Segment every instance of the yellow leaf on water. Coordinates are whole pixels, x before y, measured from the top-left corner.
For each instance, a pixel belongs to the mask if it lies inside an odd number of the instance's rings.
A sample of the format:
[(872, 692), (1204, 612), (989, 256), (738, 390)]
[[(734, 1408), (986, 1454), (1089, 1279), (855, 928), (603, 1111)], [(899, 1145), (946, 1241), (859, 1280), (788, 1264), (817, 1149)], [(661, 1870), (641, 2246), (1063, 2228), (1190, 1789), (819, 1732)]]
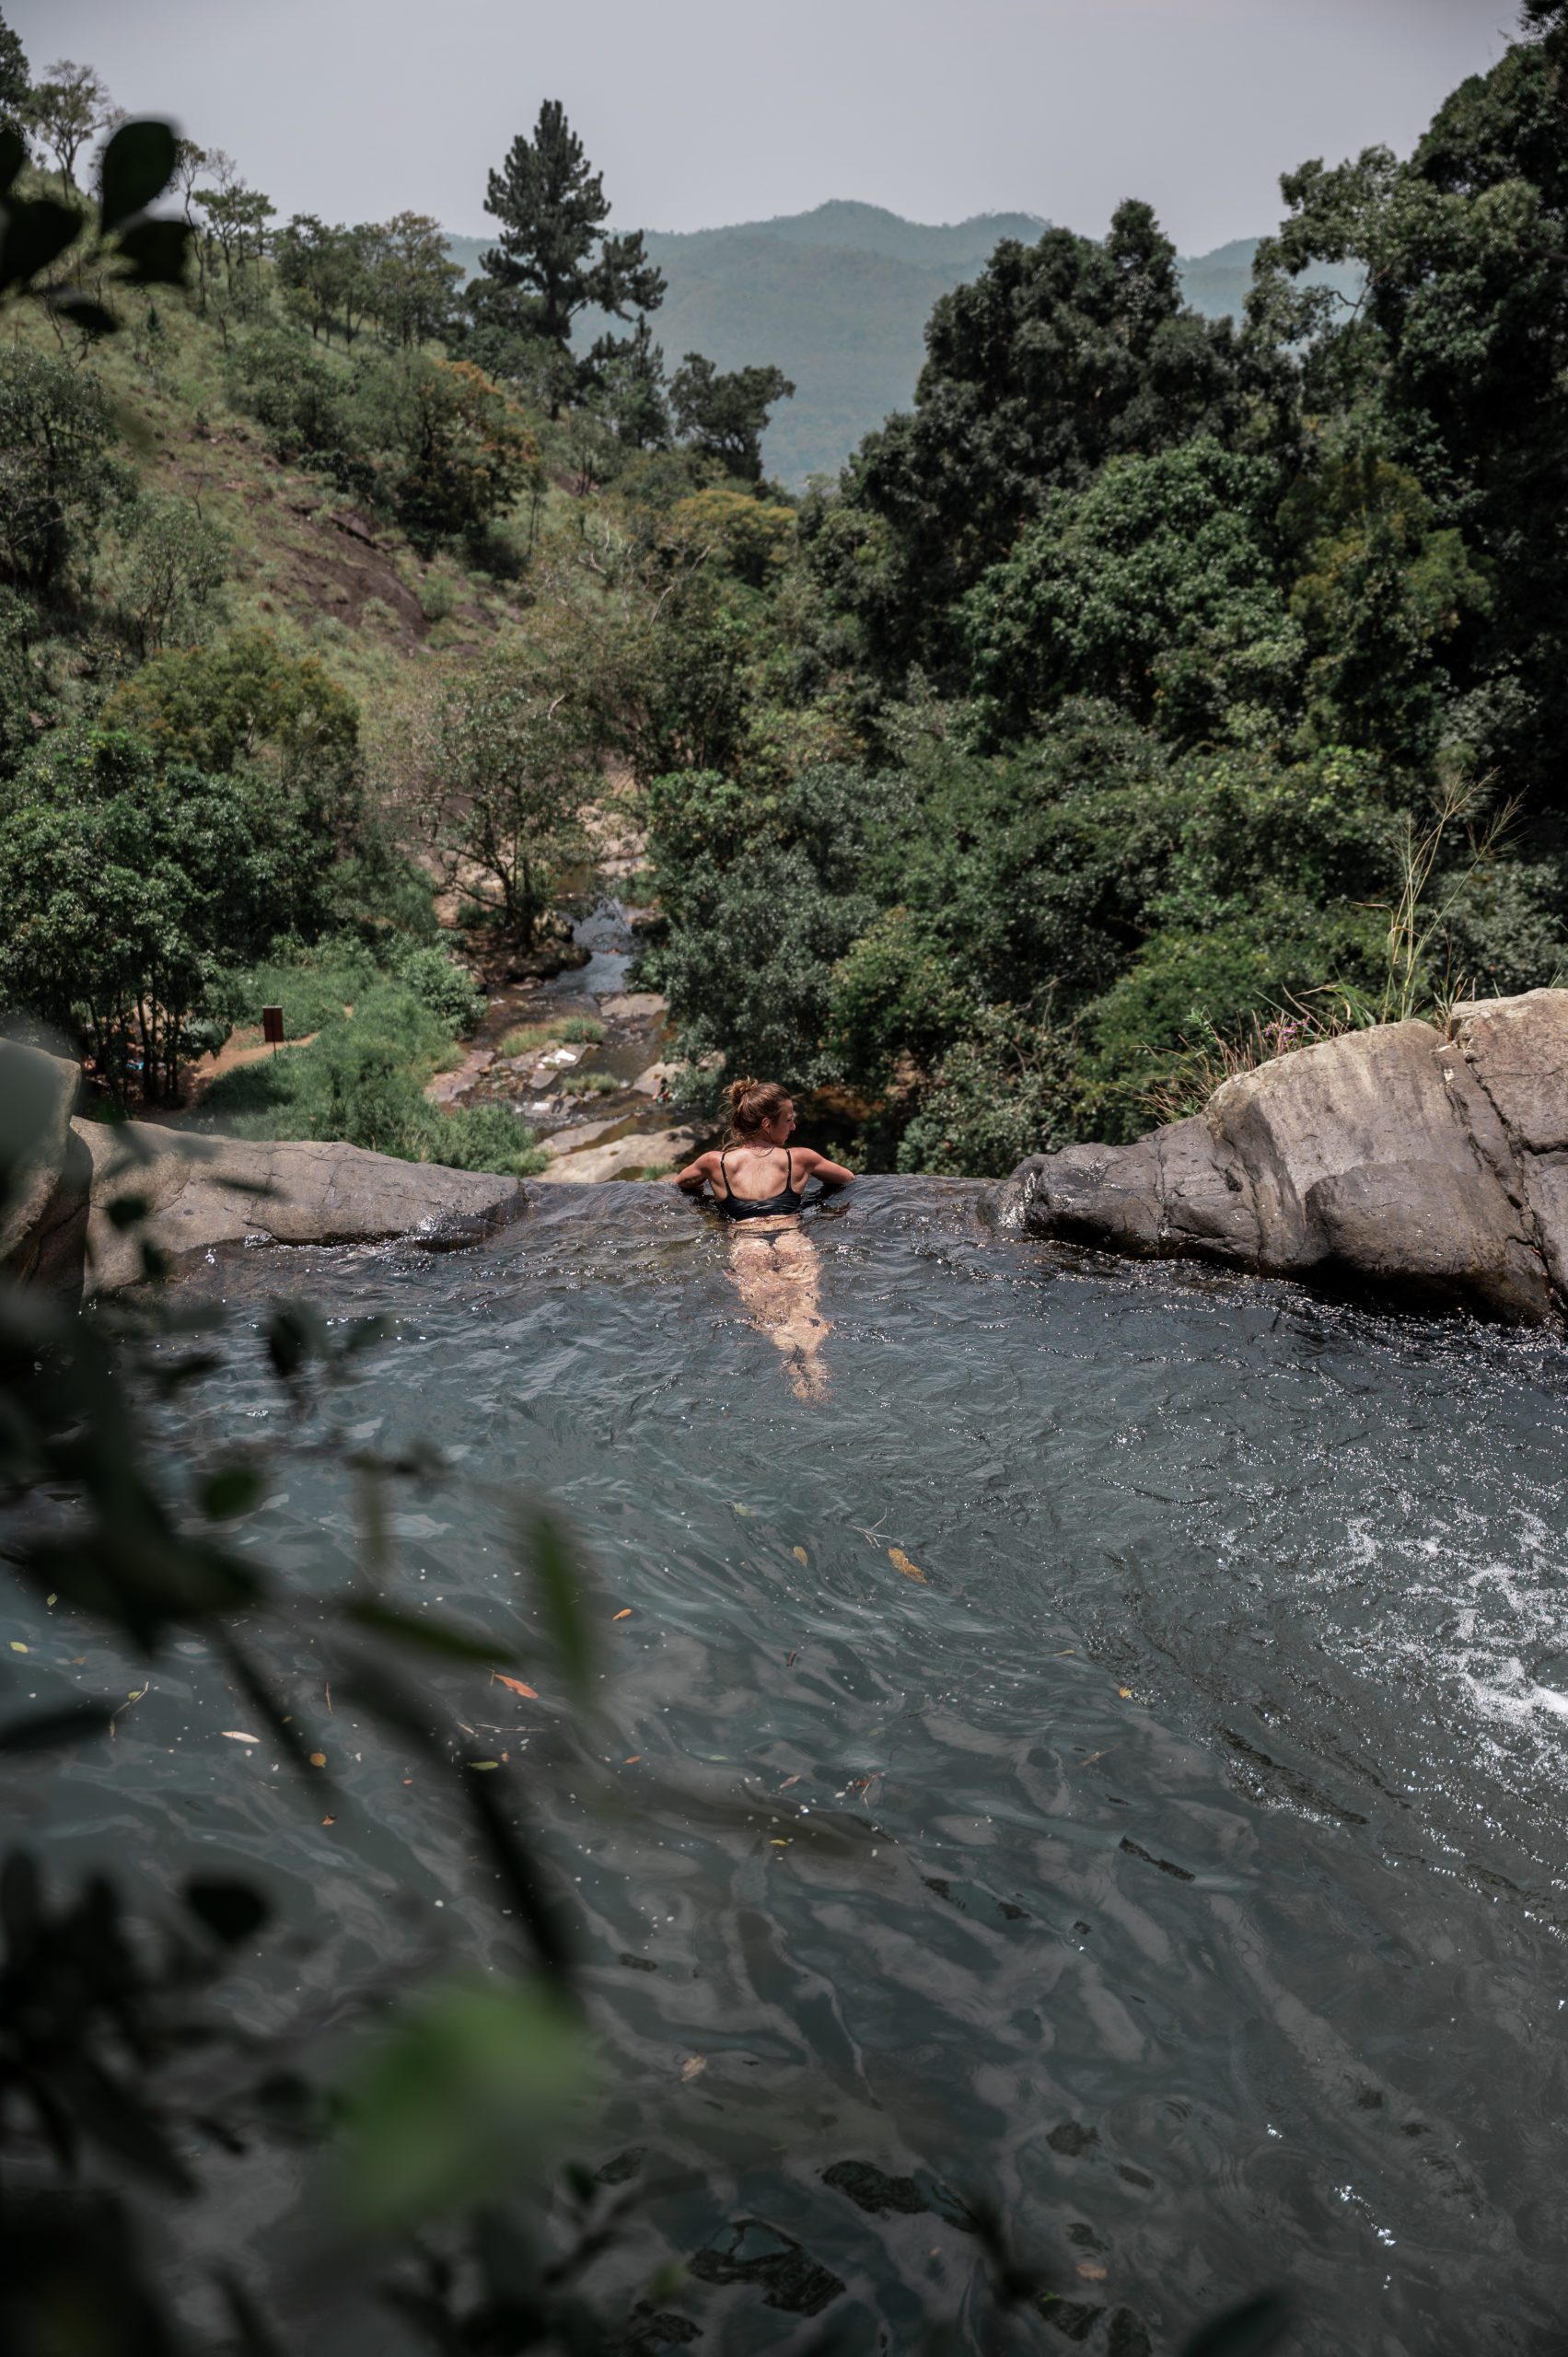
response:
[(497, 1671), (493, 1673), (493, 1678), (507, 1689), (528, 1699), (539, 1699), (536, 1689), (523, 1681)]
[(802, 1547), (797, 1545), (792, 1549), (792, 1554), (798, 1562), (804, 1566), (807, 1566), (808, 1561), (807, 1550)]
[(1132, 1699), (1132, 1690), (1123, 1686), (1118, 1688), (1119, 1694), (1121, 1699)]
[(902, 1550), (897, 1547), (890, 1547), (888, 1551), (889, 1560), (896, 1570), (904, 1575), (923, 1584), (927, 1584), (926, 1575), (907, 1555)]
[(57, 1603), (58, 1599), (57, 1594), (51, 1594), (46, 1596), (46, 1605), (52, 1608)]
[(494, 1759), (471, 1760), (467, 1763), (474, 1771), (485, 1771), (496, 1770), (500, 1763)]
[(327, 1764), (325, 1752), (318, 1751), (309, 1754), (309, 1761), (312, 1766), (321, 1768)]
[(632, 1615), (632, 1608), (623, 1608), (612, 1616), (614, 1620), (618, 1622)]
[(27, 1644), (18, 1641), (10, 1641), (10, 1648), (14, 1653), (26, 1654), (30, 1650)]
[(251, 1734), (240, 1731), (222, 1730), (225, 1738), (250, 1745), (259, 1743), (259, 1738)]
[(681, 2066), (681, 2078), (683, 2082), (690, 2082), (702, 2073), (706, 2068), (706, 2058), (701, 2055), (692, 2055), (686, 2058)]

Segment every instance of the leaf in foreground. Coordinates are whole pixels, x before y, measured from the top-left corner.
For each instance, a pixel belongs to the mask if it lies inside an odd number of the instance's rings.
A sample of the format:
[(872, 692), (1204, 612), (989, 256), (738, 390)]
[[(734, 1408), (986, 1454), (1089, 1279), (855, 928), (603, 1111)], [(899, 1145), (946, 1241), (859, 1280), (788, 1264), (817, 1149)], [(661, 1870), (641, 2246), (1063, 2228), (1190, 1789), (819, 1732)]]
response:
[(346, 2103), (346, 2128), (334, 2162), (339, 2207), (359, 2229), (397, 2230), (444, 2210), (493, 2197), (498, 2187), (538, 2177), (554, 2165), (580, 2117), (588, 2089), (588, 2044), (580, 2024), (543, 1989), (468, 1983), (452, 1987), (410, 2013), (369, 2061)]

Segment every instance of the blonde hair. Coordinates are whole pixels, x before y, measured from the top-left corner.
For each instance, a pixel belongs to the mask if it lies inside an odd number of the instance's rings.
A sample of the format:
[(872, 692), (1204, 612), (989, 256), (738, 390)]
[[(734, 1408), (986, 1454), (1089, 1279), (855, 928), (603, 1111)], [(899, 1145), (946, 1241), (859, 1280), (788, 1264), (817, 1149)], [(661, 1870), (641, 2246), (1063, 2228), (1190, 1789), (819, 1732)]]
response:
[(729, 1109), (729, 1128), (726, 1145), (751, 1141), (792, 1102), (790, 1091), (780, 1084), (761, 1082), (748, 1076), (728, 1084), (721, 1093)]

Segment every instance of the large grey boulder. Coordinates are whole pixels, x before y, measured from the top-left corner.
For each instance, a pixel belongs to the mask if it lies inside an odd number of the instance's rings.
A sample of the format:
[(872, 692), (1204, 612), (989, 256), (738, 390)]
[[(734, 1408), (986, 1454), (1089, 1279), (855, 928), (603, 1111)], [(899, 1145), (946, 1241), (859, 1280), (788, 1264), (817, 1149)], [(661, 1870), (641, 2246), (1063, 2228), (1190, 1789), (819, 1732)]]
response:
[(17, 1162), (0, 1213), (0, 1266), (8, 1275), (79, 1295), (118, 1291), (145, 1275), (144, 1240), (172, 1265), (223, 1248), (280, 1244), (341, 1245), (400, 1240), (447, 1250), (483, 1239), (527, 1210), (527, 1191), (517, 1178), (411, 1163), (339, 1143), (258, 1143), (210, 1138), (142, 1122), (110, 1124), (72, 1118), (79, 1080), (73, 1062), (0, 1042), (0, 1162)]
[(1028, 1161), (1014, 1177), (1013, 1206), (1027, 1229), (1152, 1257), (1189, 1257), (1435, 1306), (1458, 1306), (1510, 1322), (1536, 1322), (1568, 1307), (1568, 992), (1539, 991), (1510, 999), (1467, 1003), (1455, 1009), (1447, 1038), (1427, 1023), (1404, 1022), (1356, 1031), (1295, 1051), (1225, 1081), (1199, 1115), (1122, 1147), (1078, 1146)]
[[(143, 1237), (175, 1264), (221, 1248), (276, 1244), (344, 1245), (403, 1239), (429, 1249), (448, 1249), (482, 1240), (527, 1209), (526, 1190), (517, 1178), (409, 1162), (339, 1143), (211, 1140), (138, 1122), (117, 1127), (80, 1122), (77, 1126), (93, 1157), (87, 1292), (111, 1291), (136, 1281), (142, 1272), (140, 1243)], [(111, 1206), (127, 1194), (143, 1200), (147, 1215), (129, 1229), (115, 1225)]]

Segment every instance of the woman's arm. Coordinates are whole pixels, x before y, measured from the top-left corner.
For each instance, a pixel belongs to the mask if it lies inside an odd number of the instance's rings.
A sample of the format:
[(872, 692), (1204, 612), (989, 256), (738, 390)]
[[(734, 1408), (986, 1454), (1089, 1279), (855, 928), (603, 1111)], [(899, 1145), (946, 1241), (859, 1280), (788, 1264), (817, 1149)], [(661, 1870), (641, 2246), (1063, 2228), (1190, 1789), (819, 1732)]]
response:
[(716, 1155), (711, 1151), (701, 1155), (683, 1169), (674, 1174), (670, 1181), (676, 1187), (691, 1194), (700, 1194), (705, 1183), (710, 1180), (716, 1164)]
[(815, 1150), (805, 1148), (791, 1148), (796, 1162), (803, 1166), (805, 1177), (817, 1177), (826, 1187), (838, 1188), (851, 1183), (856, 1175), (854, 1171), (834, 1163)]

